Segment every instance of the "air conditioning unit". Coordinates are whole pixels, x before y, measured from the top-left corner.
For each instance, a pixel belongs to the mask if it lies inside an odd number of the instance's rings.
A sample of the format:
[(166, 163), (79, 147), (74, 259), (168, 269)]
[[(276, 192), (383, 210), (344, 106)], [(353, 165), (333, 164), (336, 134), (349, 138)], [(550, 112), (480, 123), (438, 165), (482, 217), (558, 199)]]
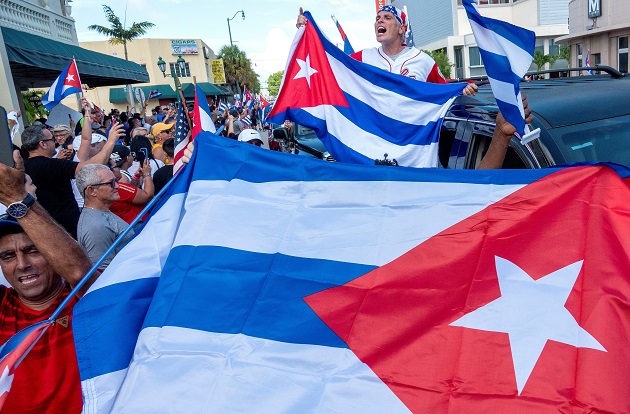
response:
[(211, 57), (210, 49), (206, 46), (204, 46), (203, 49), (204, 58), (206, 59), (210, 59)]

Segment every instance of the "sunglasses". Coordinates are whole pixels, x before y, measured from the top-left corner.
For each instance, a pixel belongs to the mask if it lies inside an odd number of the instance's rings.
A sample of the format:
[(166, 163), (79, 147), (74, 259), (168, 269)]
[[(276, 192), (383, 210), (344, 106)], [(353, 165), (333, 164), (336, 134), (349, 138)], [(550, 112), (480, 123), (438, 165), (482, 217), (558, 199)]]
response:
[(113, 189), (114, 189), (119, 180), (115, 178), (107, 182), (101, 183), (92, 184), (89, 186), (96, 187), (102, 186), (104, 185), (108, 185)]

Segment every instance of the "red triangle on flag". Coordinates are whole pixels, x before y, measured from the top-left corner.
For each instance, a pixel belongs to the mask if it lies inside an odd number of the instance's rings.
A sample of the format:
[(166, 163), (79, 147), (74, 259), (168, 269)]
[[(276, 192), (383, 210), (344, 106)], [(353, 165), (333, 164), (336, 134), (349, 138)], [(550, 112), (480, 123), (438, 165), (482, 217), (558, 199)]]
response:
[(65, 79), (64, 80), (64, 85), (75, 87), (79, 89), (81, 89), (81, 84), (79, 75), (78, 70), (76, 66), (76, 62), (73, 60), (70, 65), (69, 65), (67, 74)]
[[(630, 307), (627, 302), (630, 297), (630, 214), (627, 206), (630, 190), (615, 172), (605, 167), (583, 167), (560, 171), (527, 186), (435, 236), (393, 261), (344, 285), (323, 291), (304, 298), (311, 308), (347, 344), (360, 360), (367, 364), (413, 412), (517, 412), (521, 413), (562, 412), (630, 412)], [(560, 306), (570, 313), (569, 317), (602, 345), (601, 350), (571, 345), (551, 338), (546, 340), (521, 393), (517, 392), (513, 337), (504, 332), (467, 328), (453, 323), (507, 294), (498, 283), (497, 256), (518, 265), (536, 284), (558, 270), (582, 261), (581, 267)], [(525, 335), (536, 336), (536, 330), (526, 330)], [(505, 315), (494, 314), (497, 320)]]
[(347, 101), (334, 75), (322, 43), (314, 27), (307, 24), (288, 65), (282, 87), (269, 118), (290, 108), (299, 108), (314, 107), (322, 105), (349, 106)]

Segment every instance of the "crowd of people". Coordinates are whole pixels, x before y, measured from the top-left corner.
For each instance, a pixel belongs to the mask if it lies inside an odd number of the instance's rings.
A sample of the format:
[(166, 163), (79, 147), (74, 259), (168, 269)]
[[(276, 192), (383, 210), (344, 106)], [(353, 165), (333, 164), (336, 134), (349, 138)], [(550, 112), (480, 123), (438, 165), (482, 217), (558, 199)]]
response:
[[(122, 113), (114, 109), (107, 116), (83, 98), (81, 102), (83, 117), (76, 125), (70, 119), (68, 124), (48, 126), (43, 122), (27, 127), (21, 135), (21, 149), (14, 151), (15, 169), (0, 163), (0, 205), (4, 211), (0, 211), (0, 267), (7, 282), (0, 287), (0, 343), (4, 343), (19, 330), (35, 322), (47, 319), (91, 267), (109, 251), (113, 243), (173, 176), (174, 136), (177, 111), (175, 105), (157, 106), (147, 115), (146, 106), (137, 114)], [(123, 243), (107, 255), (94, 275), (34, 347), (15, 373), (11, 389), (1, 412), (80, 413), (82, 406), (81, 391), (72, 335), (72, 306), (107, 266)], [(402, 43), (407, 22), (401, 10), (387, 6), (378, 11), (374, 27), (377, 40), (381, 45), (378, 49), (360, 51), (356, 58), (391, 71), (395, 69), (418, 80), (441, 82), (434, 63)], [(212, 119), (222, 136), (273, 150), (283, 150), (262, 128), (257, 105), (232, 107), (218, 103), (210, 107)], [(482, 164), (486, 169), (500, 166), (514, 128), (499, 115), (494, 139)], [(8, 116), (12, 137), (17, 129), (19, 111), (11, 111)], [(293, 126), (289, 120), (284, 126), (289, 144), (293, 141)], [(308, 24), (300, 9), (297, 26)], [(477, 88), (473, 85), (466, 88), (465, 93), (474, 94)], [(531, 123), (530, 112), (525, 101), (525, 113)], [(187, 158), (193, 147), (189, 144)]]

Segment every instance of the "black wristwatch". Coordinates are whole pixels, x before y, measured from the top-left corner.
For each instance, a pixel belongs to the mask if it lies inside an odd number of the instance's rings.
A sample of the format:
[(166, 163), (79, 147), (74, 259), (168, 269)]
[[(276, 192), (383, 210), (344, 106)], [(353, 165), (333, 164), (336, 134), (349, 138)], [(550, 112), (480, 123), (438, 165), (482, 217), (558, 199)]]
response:
[(23, 200), (13, 203), (8, 206), (6, 211), (8, 215), (16, 219), (24, 217), (35, 202), (37, 200), (31, 194), (27, 194), (27, 196)]

